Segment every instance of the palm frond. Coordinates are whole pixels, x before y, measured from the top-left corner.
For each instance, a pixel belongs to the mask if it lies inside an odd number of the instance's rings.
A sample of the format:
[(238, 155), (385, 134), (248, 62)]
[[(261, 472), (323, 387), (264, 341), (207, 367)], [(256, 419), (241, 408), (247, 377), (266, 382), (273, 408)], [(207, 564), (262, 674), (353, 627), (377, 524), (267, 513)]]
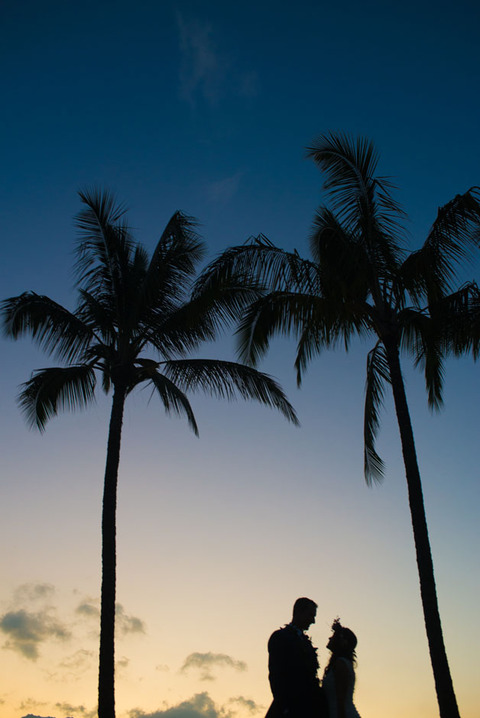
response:
[(352, 337), (365, 335), (372, 331), (372, 324), (369, 305), (364, 302), (346, 301), (317, 297), (313, 298), (302, 319), (300, 336), (297, 346), (295, 365), (297, 373), (297, 386), (301, 385), (303, 374), (312, 358), (320, 354), (323, 348), (334, 349), (339, 343), (343, 344), (343, 348), (348, 352)]
[(134, 334), (136, 329), (143, 319), (145, 313), (144, 294), (144, 286), (150, 260), (147, 252), (141, 244), (137, 243), (128, 261), (125, 265), (122, 274), (122, 294), (119, 299), (117, 312), (124, 331), (130, 335)]
[(38, 345), (49, 354), (53, 355), (66, 362), (76, 361), (81, 357), (92, 340), (94, 335), (90, 327), (83, 321), (81, 316), (72, 313), (48, 297), (31, 292), (26, 292), (21, 295), (4, 300), (1, 305), (1, 311), (3, 315), (3, 327), (5, 336), (17, 339), (22, 335), (29, 334)]
[(384, 403), (385, 383), (391, 383), (385, 349), (381, 343), (377, 342), (376, 346), (367, 355), (367, 368), (364, 415), (364, 473), (367, 484), (370, 485), (374, 482), (380, 482), (384, 475), (384, 463), (375, 449), (375, 442), (379, 427), (379, 412)]
[(85, 353), (85, 359), (88, 364), (96, 369), (100, 368), (111, 372), (120, 362), (118, 349), (116, 348), (115, 344), (107, 344), (103, 342), (99, 342), (91, 345)]
[(249, 365), (256, 366), (269, 348), (270, 341), (276, 334), (293, 335), (298, 337), (304, 325), (311, 316), (311, 303), (315, 301), (315, 297), (296, 293), (278, 292), (273, 292), (253, 302), (245, 312), (236, 332), (238, 357)]
[(111, 304), (110, 299), (105, 302), (101, 296), (95, 296), (83, 289), (79, 289), (80, 301), (76, 313), (87, 326), (95, 328), (95, 334), (107, 343), (111, 343), (116, 336), (116, 325), (118, 317), (115, 315), (115, 311)]
[(444, 329), (440, 323), (434, 322), (429, 314), (425, 311), (409, 308), (405, 308), (397, 313), (397, 322), (400, 333), (400, 347), (410, 352), (414, 358), (414, 366), (422, 369), (424, 373), (429, 409), (439, 410), (443, 404), (442, 396), (444, 372), (443, 368), (444, 346)]
[(229, 248), (212, 262), (204, 269), (196, 283), (193, 296), (210, 291), (222, 286), (242, 285), (259, 292), (271, 290), (315, 292), (318, 285), (317, 276), (317, 269), (315, 263), (301, 258), (297, 251), (287, 252), (277, 247), (262, 234), (249, 239), (245, 244)]
[(105, 394), (109, 394), (112, 384), (111, 377), (111, 373), (109, 369), (106, 365), (100, 367), (102, 371), (102, 389)]
[(239, 320), (246, 308), (263, 294), (263, 290), (258, 283), (241, 277), (235, 271), (225, 272), (221, 278), (210, 275), (208, 266), (194, 284), (189, 304), (196, 308), (196, 314), (202, 316), (205, 322), (211, 326), (212, 333), (216, 334), (231, 323)]
[(296, 425), (299, 423), (295, 412), (278, 383), (271, 377), (252, 368), (238, 363), (209, 359), (186, 359), (169, 361), (162, 363), (164, 373), (178, 386), (185, 392), (201, 390), (216, 397), (231, 400), (235, 399), (237, 395), (246, 400), (253, 399), (267, 406), (278, 409), (287, 419)]
[(430, 346), (425, 341), (424, 349), (415, 362), (415, 366), (419, 366), (423, 368), (428, 405), (431, 410), (439, 411), (443, 405), (444, 366), (444, 358), (437, 342), (432, 342)]
[(141, 375), (142, 379), (151, 381), (154, 388), (161, 400), (167, 414), (174, 413), (185, 416), (191, 429), (198, 436), (198, 428), (193, 411), (188, 399), (178, 386), (167, 377), (161, 374), (154, 368), (149, 368), (143, 367)]
[(86, 207), (77, 214), (76, 223), (79, 233), (77, 245), (77, 260), (75, 268), (78, 279), (78, 284), (95, 296), (102, 295), (111, 301), (122, 296), (122, 286), (135, 246), (127, 224), (123, 219), (125, 208), (117, 203), (113, 195), (108, 191), (94, 188), (80, 191), (79, 196)]
[(203, 258), (206, 252), (205, 244), (196, 231), (198, 224), (197, 220), (177, 210), (172, 216), (162, 234), (153, 253), (146, 273), (142, 291), (142, 304), (147, 307), (155, 306), (161, 311), (169, 312), (185, 301), (187, 291), (190, 287), (198, 265)]
[(445, 353), (452, 353), (456, 356), (472, 353), (475, 360), (480, 356), (480, 290), (475, 282), (469, 282), (453, 293), (432, 304), (429, 308), (430, 316), (442, 340)]
[(364, 246), (344, 228), (335, 214), (325, 207), (321, 207), (317, 212), (314, 219), (310, 240), (310, 247), (313, 258), (317, 264), (320, 289), (320, 293), (324, 296), (341, 301), (350, 298), (365, 300), (370, 292), (370, 286), (369, 282), (371, 270), (369, 259)]
[(405, 302), (405, 295), (408, 294), (413, 302), (419, 307), (428, 300), (428, 295), (440, 295), (443, 290), (437, 291), (438, 286), (443, 287), (443, 282), (438, 283), (436, 272), (432, 272), (431, 257), (432, 253), (430, 248), (423, 247), (418, 250), (411, 252), (402, 263), (399, 268), (398, 274), (393, 283), (394, 291), (398, 298), (397, 304), (400, 305)]
[(307, 149), (307, 157), (312, 158), (327, 176), (324, 187), (341, 222), (350, 231), (355, 231), (362, 227), (364, 233), (367, 237), (372, 235), (375, 229), (382, 228), (384, 234), (388, 234), (391, 241), (394, 233), (404, 233), (401, 221), (405, 215), (399, 204), (394, 199), (391, 193), (394, 186), (389, 179), (375, 176), (378, 160), (378, 155), (372, 142), (362, 137), (355, 139), (346, 134), (332, 132), (321, 136), (315, 140), (312, 146)]
[(472, 188), (463, 194), (459, 195), (439, 209), (436, 219), (422, 248), (410, 255), (405, 262), (402, 276), (410, 283), (409, 291), (413, 293), (421, 291), (429, 304), (439, 300), (453, 289), (453, 283), (457, 276), (460, 263), (470, 260), (480, 244), (480, 192), (478, 188)]
[(192, 299), (170, 313), (152, 312), (146, 313), (144, 320), (143, 332), (141, 336), (142, 346), (150, 344), (165, 358), (173, 358), (177, 356), (184, 356), (188, 353), (198, 348), (201, 343), (214, 340), (228, 325), (239, 319), (246, 307), (258, 297), (258, 293), (248, 287), (238, 286), (223, 286), (214, 291), (210, 289), (208, 293), (199, 294)]
[(379, 157), (373, 143), (367, 139), (362, 137), (355, 139), (347, 134), (340, 132), (329, 132), (318, 137), (306, 151), (307, 158), (312, 158), (327, 175), (324, 186), (332, 200), (333, 206), (345, 214), (352, 209), (352, 198), (358, 199), (358, 196), (363, 194), (366, 199), (369, 184), (374, 179)]
[(43, 431), (48, 420), (55, 415), (62, 409), (72, 410), (84, 407), (93, 400), (96, 382), (95, 373), (92, 367), (88, 365), (75, 365), (63, 368), (58, 367), (42, 369), (34, 372), (31, 379), (23, 384), (18, 399), (21, 408), (29, 425)]

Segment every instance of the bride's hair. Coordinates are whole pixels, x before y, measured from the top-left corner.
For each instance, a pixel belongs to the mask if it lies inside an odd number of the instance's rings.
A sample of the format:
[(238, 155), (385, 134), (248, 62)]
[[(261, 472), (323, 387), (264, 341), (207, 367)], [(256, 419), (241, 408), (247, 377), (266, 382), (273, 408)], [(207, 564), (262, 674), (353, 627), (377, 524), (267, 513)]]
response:
[(340, 640), (334, 645), (330, 659), (325, 669), (324, 675), (328, 672), (337, 658), (344, 658), (351, 661), (353, 665), (356, 665), (356, 654), (355, 650), (357, 643), (356, 635), (348, 628), (341, 625), (340, 621), (338, 618), (333, 621), (332, 628), (335, 637), (338, 636)]

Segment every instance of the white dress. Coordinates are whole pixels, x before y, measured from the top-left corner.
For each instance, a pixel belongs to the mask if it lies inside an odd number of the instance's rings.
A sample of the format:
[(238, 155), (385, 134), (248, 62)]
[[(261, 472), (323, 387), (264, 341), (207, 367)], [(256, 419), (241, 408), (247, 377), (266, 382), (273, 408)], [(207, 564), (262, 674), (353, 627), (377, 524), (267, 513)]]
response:
[[(341, 657), (336, 659), (345, 663), (348, 669), (349, 679), (345, 701), (345, 714), (346, 718), (360, 718), (359, 714), (353, 702), (353, 695), (355, 683), (355, 673), (351, 661)], [(329, 709), (329, 718), (338, 718), (335, 679), (335, 674), (333, 668), (326, 673), (323, 679), (322, 683), (327, 700)]]

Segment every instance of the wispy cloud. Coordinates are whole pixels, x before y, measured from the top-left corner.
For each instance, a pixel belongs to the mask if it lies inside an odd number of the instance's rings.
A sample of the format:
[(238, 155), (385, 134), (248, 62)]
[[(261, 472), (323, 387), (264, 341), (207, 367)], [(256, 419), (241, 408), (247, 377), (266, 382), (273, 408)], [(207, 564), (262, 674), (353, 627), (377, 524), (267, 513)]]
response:
[(228, 704), (233, 706), (235, 711), (236, 707), (243, 712), (247, 711), (252, 714), (256, 713), (259, 711), (265, 712), (265, 706), (257, 704), (254, 700), (246, 698), (242, 696), (237, 696), (229, 699)]
[(247, 665), (242, 661), (236, 660), (227, 654), (205, 653), (194, 652), (188, 656), (180, 670), (183, 673), (193, 669), (200, 671), (200, 680), (214, 680), (215, 678), (213, 671), (214, 668), (222, 667), (231, 668), (237, 671), (243, 671), (247, 670)]
[(15, 604), (19, 604), (30, 603), (38, 601), (43, 601), (52, 599), (55, 593), (55, 587), (49, 583), (44, 583), (32, 582), (21, 585), (15, 589), (13, 599)]
[(124, 656), (115, 661), (115, 665), (117, 670), (123, 670), (127, 668), (130, 662), (130, 660), (126, 657)]
[(234, 174), (219, 180), (211, 182), (207, 184), (206, 191), (209, 200), (216, 203), (224, 204), (231, 200), (238, 191), (244, 172), (239, 171)]
[(81, 616), (87, 618), (91, 618), (98, 619), (100, 615), (99, 601), (95, 599), (86, 598), (79, 604), (75, 610), (76, 613)]
[(88, 710), (82, 705), (74, 705), (67, 703), (63, 703), (57, 702), (55, 706), (63, 715), (68, 716), (74, 716), (77, 718), (77, 716), (81, 716), (84, 718), (94, 718), (97, 712), (96, 710)]
[(238, 69), (238, 63), (229, 55), (219, 49), (214, 26), (209, 22), (177, 12), (177, 24), (179, 33), (180, 61), (179, 77), (180, 81), (180, 97), (193, 106), (201, 99), (215, 107), (221, 98), (226, 95), (248, 98), (256, 97), (260, 91), (260, 84), (257, 72), (253, 69), (247, 70)]
[(211, 24), (192, 18), (188, 18), (177, 12), (177, 21), (179, 32), (181, 57), (180, 74), (180, 93), (183, 98), (193, 105), (198, 95), (213, 104), (217, 102), (224, 72), (222, 64), (213, 42), (213, 29)]
[(41, 702), (35, 699), (29, 697), (23, 700), (22, 700), (18, 707), (18, 711), (30, 711), (34, 710), (37, 711), (41, 709), (43, 710), (43, 706), (45, 706), (48, 704), (45, 702)]
[(170, 671), (170, 667), (168, 665), (164, 664), (159, 664), (155, 666), (155, 670), (161, 672), (168, 672)]
[(121, 604), (117, 603), (116, 606), (116, 628), (118, 632), (125, 636), (125, 635), (135, 633), (145, 633), (145, 623), (140, 618), (133, 616), (126, 615), (124, 608)]
[(78, 679), (81, 675), (91, 668), (96, 656), (95, 652), (84, 649), (80, 649), (63, 660), (60, 664), (60, 668), (67, 670), (73, 676)]
[[(134, 633), (140, 633), (144, 634), (146, 629), (144, 621), (138, 617), (127, 615), (122, 604), (116, 603), (116, 632), (123, 636)], [(75, 611), (77, 615), (87, 619), (93, 619), (98, 622), (100, 615), (100, 603), (98, 599), (86, 598), (80, 602)]]
[(0, 630), (8, 637), (4, 647), (22, 654), (26, 659), (35, 660), (39, 657), (39, 646), (43, 643), (50, 640), (65, 640), (71, 637), (71, 632), (55, 617), (53, 609), (46, 608), (35, 613), (22, 609), (5, 613), (0, 619)]
[(260, 83), (259, 78), (257, 73), (254, 70), (244, 73), (239, 76), (238, 93), (242, 96), (246, 98), (253, 98), (259, 95), (260, 91)]

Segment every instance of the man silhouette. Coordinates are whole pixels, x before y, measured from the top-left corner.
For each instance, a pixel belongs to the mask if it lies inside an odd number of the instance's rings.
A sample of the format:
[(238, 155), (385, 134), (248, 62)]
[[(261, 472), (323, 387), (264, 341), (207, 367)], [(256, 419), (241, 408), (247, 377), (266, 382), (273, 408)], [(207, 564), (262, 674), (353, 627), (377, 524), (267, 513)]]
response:
[(315, 621), (317, 604), (310, 599), (303, 597), (295, 601), (291, 623), (273, 633), (268, 641), (269, 663), (269, 681), (273, 696), (273, 701), (265, 718), (320, 718), (326, 714), (325, 701), (317, 675), (319, 665), (316, 650), (304, 632)]

